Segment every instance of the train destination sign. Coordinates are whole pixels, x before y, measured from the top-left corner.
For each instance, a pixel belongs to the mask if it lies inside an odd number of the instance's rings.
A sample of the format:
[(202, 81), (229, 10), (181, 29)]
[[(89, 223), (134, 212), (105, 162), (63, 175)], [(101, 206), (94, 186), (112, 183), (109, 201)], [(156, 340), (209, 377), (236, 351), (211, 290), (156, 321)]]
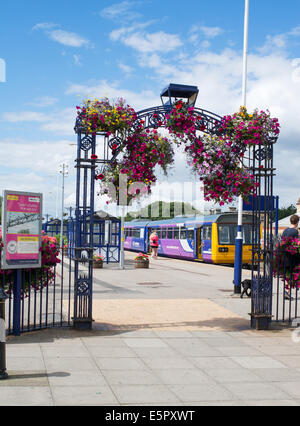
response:
[(41, 244), (42, 222), (42, 194), (38, 193), (31, 193), (5, 190), (3, 194), (2, 217), (2, 235), (3, 247), (1, 255), (1, 269), (41, 268), (41, 254), (40, 250)]

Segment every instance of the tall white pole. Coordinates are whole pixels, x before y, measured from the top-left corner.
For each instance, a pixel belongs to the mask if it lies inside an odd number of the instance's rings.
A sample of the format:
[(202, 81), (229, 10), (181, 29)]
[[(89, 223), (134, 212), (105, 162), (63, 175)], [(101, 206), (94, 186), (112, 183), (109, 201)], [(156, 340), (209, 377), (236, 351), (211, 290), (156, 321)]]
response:
[(247, 83), (248, 61), (248, 45), (249, 23), (249, 0), (245, 0), (245, 9), (244, 30), (244, 39), (243, 60), (243, 83), (242, 88), (243, 86), (242, 95), (242, 105), (246, 107), (247, 99)]
[(63, 233), (64, 227), (63, 229), (64, 221), (63, 223), (64, 213), (64, 188), (65, 170), (65, 165), (63, 162), (62, 167), (62, 203), (61, 220), (61, 249), (63, 254), (64, 241), (63, 243)]
[(121, 242), (120, 261), (120, 269), (123, 270), (125, 269), (125, 265), (124, 250), (125, 231), (124, 226), (125, 228), (125, 206), (122, 206), (121, 221)]
[[(238, 215), (238, 229), (235, 247), (235, 258), (234, 281), (234, 292), (238, 294), (241, 293), (242, 270), (243, 246), (243, 234), (242, 230), (243, 222), (243, 200), (242, 196), (239, 196)], [(248, 63), (248, 45), (249, 23), (249, 0), (245, 0), (244, 34), (243, 61), (242, 91), (242, 105), (246, 108), (247, 98), (247, 85)]]
[(63, 252), (64, 243), (63, 239), (64, 231), (64, 209), (65, 183), (65, 177), (67, 177), (68, 173), (68, 166), (66, 163), (62, 163), (60, 167), (60, 172), (62, 175), (62, 190), (61, 209), (61, 248)]

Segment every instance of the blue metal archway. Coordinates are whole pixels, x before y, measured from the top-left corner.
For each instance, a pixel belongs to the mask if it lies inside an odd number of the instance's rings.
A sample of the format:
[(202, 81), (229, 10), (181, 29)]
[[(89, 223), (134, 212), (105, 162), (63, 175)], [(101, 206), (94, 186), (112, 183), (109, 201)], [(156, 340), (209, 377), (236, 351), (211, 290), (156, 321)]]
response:
[[(94, 249), (94, 224), (95, 178), (99, 173), (103, 173), (108, 165), (117, 159), (122, 151), (124, 140), (122, 135), (117, 132), (111, 137), (107, 137), (105, 133), (87, 134), (78, 117), (75, 127), (77, 135), (77, 157), (75, 166), (77, 170), (76, 193), (76, 208), (75, 215), (76, 219), (74, 290), (74, 326), (78, 328), (92, 328), (93, 268), (92, 266)], [(273, 178), (275, 170), (273, 166), (273, 147), (278, 138), (270, 137), (264, 146), (258, 146), (250, 148), (243, 164), (248, 167), (256, 177), (256, 182), (260, 184), (259, 194), (253, 208), (253, 256), (252, 281), (253, 285), (251, 319), (251, 325), (255, 328), (268, 328), (272, 318), (273, 270), (272, 211), (266, 206), (262, 212), (259, 197), (273, 197)], [(149, 108), (138, 112), (136, 120), (128, 134), (135, 132), (143, 120), (145, 129), (163, 127), (166, 116), (170, 111), (173, 102), (172, 91), (168, 90), (169, 101), (163, 105)], [(195, 124), (196, 130), (213, 135), (219, 135), (222, 118), (217, 114), (198, 108), (194, 108)], [(102, 148), (101, 158), (91, 159), (91, 156), (95, 155), (97, 143)], [(186, 86), (182, 86), (183, 90), (182, 97), (195, 101), (196, 87), (191, 96), (183, 94)], [(263, 240), (262, 242), (258, 230), (263, 215)], [(82, 264), (86, 268), (81, 268)]]

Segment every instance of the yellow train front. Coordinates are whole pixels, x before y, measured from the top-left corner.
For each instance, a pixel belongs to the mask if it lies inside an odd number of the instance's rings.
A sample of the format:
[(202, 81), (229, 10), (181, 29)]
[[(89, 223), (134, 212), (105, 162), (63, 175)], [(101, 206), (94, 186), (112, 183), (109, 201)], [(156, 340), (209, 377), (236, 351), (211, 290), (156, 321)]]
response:
[[(146, 253), (150, 252), (149, 238), (154, 229), (156, 230), (159, 238), (159, 244), (158, 255), (189, 260), (193, 260), (217, 264), (234, 264), (235, 252), (235, 241), (237, 233), (237, 223), (238, 215), (234, 213), (221, 213), (223, 214), (189, 218), (180, 217), (172, 219), (159, 221), (146, 221), (142, 222), (138, 221), (129, 222), (125, 224), (125, 249), (132, 251), (138, 251)], [(250, 264), (252, 259), (252, 241), (253, 237), (252, 220), (252, 216), (248, 215), (243, 215), (243, 238), (244, 242), (243, 251), (243, 264)]]

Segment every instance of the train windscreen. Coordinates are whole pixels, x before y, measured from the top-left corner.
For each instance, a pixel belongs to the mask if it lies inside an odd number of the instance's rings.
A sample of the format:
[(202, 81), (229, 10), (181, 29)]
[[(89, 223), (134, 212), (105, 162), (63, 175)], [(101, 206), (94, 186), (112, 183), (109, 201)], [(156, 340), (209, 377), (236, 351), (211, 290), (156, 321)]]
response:
[[(237, 225), (235, 224), (219, 224), (218, 227), (218, 241), (220, 245), (234, 245), (237, 235)], [(251, 245), (252, 243), (252, 234), (253, 236), (252, 230), (252, 226), (249, 224), (244, 224), (243, 227), (243, 243), (246, 245)]]

